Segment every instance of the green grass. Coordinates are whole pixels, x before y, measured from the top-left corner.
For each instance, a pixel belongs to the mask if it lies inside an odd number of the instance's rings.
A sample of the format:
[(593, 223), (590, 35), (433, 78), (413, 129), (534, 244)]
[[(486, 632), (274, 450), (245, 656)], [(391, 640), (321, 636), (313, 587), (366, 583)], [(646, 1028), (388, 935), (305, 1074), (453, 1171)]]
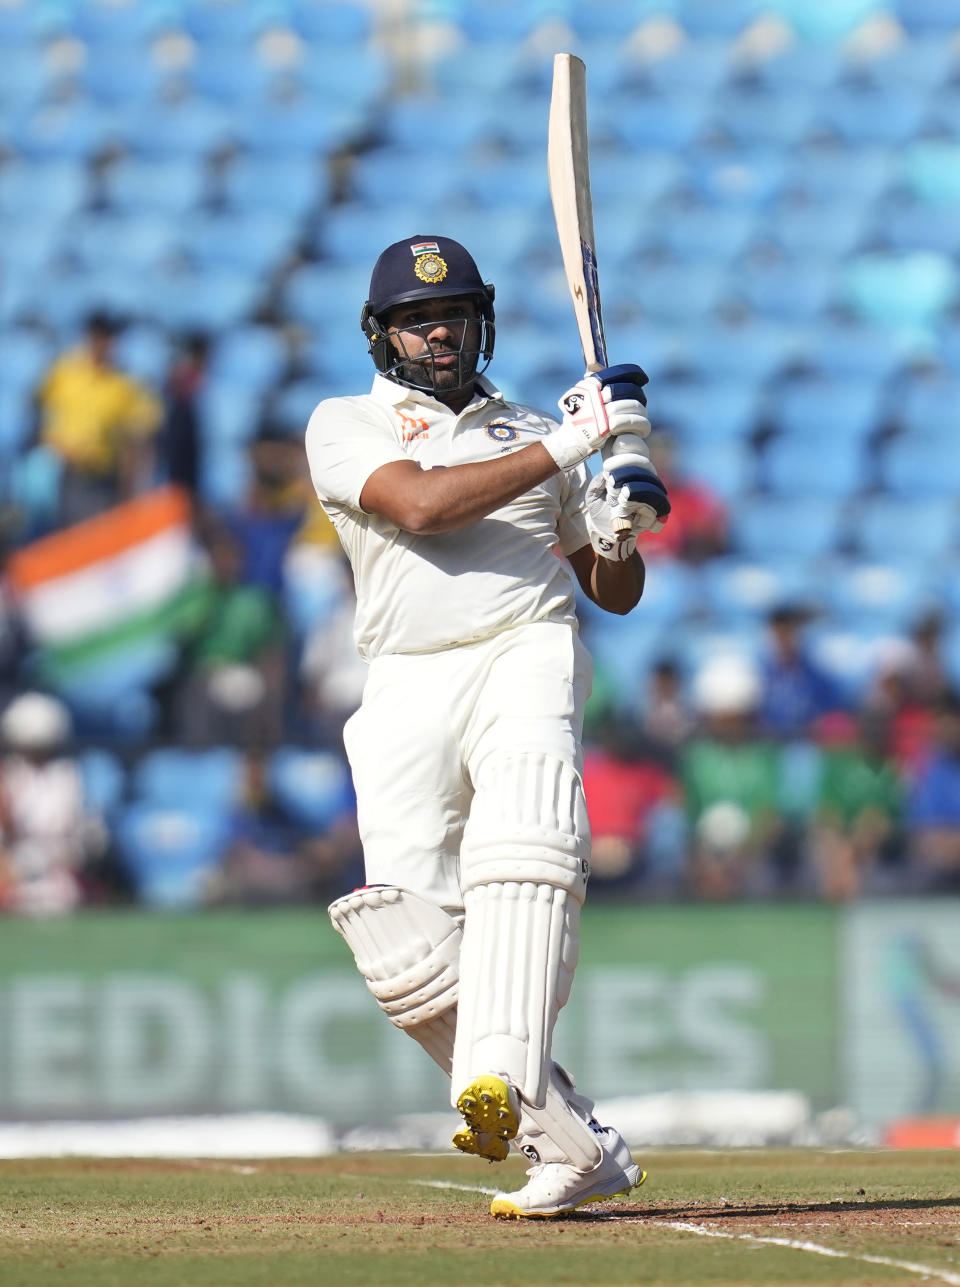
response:
[[(960, 1181), (956, 1153), (834, 1153), (795, 1151), (710, 1154), (673, 1152), (643, 1158), (651, 1176), (642, 1188), (621, 1202), (592, 1206), (561, 1222), (495, 1222), (487, 1216), (488, 1197), (471, 1189), (521, 1183), (524, 1167), (515, 1159), (497, 1168), (457, 1156), (350, 1155), (304, 1162), (254, 1162), (248, 1166), (211, 1162), (20, 1161), (0, 1163), (0, 1281), (6, 1287), (287, 1287), (530, 1287), (534, 1285), (702, 1287), (706, 1284), (843, 1284), (847, 1287), (923, 1282), (922, 1273), (856, 1259), (867, 1255), (928, 1266), (930, 1283), (960, 1282)], [(847, 1252), (847, 1258), (830, 1258), (804, 1250), (749, 1241), (752, 1236), (784, 1238)], [(672, 1227), (681, 1222), (733, 1237), (707, 1237)]]

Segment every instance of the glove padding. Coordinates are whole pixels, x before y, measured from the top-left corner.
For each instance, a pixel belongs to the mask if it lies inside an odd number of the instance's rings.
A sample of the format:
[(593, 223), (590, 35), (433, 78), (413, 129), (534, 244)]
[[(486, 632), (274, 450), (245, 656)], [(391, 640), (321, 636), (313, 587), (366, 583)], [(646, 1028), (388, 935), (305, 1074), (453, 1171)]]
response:
[[(606, 467), (591, 480), (586, 491), (585, 516), (592, 547), (598, 555), (612, 561), (625, 561), (636, 550), (638, 534), (643, 531), (660, 532), (671, 509), (666, 489), (648, 462), (649, 469), (643, 471), (633, 466), (623, 467), (630, 470), (632, 481), (616, 480), (615, 471)], [(614, 526), (614, 519), (625, 519), (631, 524), (628, 533), (618, 532)]]
[(587, 375), (563, 395), (558, 404), (563, 414), (560, 428), (542, 441), (561, 470), (575, 467), (612, 438), (625, 433), (644, 438), (650, 433), (650, 424), (644, 413), (645, 401), (643, 387), (647, 382), (647, 375), (636, 364), (621, 364)]
[(641, 438), (623, 435), (613, 439), (605, 450), (603, 472), (607, 479), (607, 491), (617, 517), (630, 519), (633, 530), (659, 532), (672, 509), (667, 490), (650, 459), (646, 444)]

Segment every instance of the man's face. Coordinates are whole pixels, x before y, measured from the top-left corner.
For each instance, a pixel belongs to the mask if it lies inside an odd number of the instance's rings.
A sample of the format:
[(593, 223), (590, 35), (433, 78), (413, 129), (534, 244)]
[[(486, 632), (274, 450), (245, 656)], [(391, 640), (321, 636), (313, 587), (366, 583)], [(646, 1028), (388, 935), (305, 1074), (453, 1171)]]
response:
[(438, 397), (454, 392), (471, 383), (476, 369), (480, 335), (479, 314), (476, 299), (467, 296), (421, 300), (399, 305), (388, 311), (385, 318), (391, 344), (399, 355), (408, 359), (403, 366), (403, 378), (419, 386), (434, 389)]

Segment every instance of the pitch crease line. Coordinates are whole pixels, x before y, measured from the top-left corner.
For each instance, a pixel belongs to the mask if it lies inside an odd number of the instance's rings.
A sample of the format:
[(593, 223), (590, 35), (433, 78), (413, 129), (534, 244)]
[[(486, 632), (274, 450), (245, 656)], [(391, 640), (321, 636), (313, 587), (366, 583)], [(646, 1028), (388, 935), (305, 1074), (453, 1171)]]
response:
[(410, 1183), (423, 1187), (428, 1187), (445, 1190), (456, 1190), (476, 1193), (489, 1196), (495, 1196), (501, 1190), (482, 1186), (469, 1185), (443, 1181), (415, 1181)]
[(954, 1287), (960, 1287), (960, 1275), (922, 1264), (868, 1254), (859, 1254), (837, 1250), (811, 1242), (775, 1237), (735, 1233), (713, 1229), (687, 1222), (669, 1221), (655, 1221), (666, 1227), (707, 1237), (744, 1241), (756, 1245), (782, 1246), (834, 1258), (841, 1258), (898, 1269), (937, 1279)]

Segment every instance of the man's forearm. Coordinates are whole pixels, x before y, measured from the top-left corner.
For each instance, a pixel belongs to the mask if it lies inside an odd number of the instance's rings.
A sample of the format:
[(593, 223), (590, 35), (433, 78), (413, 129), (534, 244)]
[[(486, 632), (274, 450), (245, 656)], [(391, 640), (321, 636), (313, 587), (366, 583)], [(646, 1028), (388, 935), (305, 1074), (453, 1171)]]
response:
[(640, 555), (635, 551), (627, 560), (617, 562), (597, 556), (591, 574), (590, 581), (594, 602), (605, 610), (618, 615), (624, 615), (632, 610), (641, 599), (645, 581), (645, 566)]

